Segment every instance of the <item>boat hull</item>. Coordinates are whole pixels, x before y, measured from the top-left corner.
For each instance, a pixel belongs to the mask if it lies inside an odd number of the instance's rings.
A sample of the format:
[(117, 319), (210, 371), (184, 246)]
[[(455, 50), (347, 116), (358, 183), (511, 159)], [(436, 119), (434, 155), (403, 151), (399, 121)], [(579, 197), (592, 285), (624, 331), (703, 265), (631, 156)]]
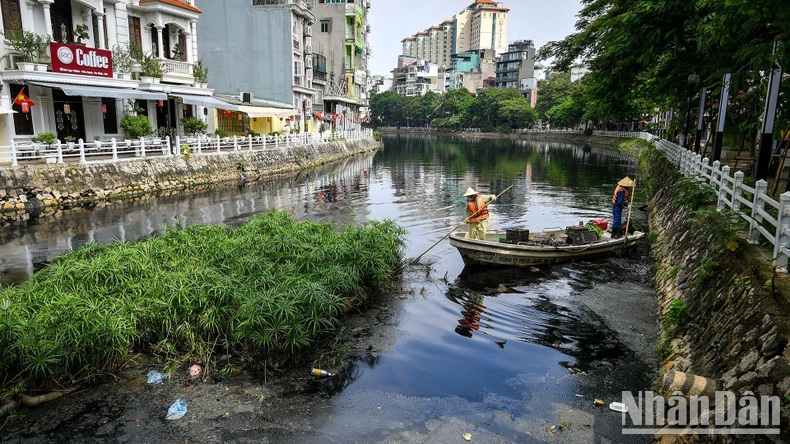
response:
[(466, 233), (456, 233), (450, 235), (450, 244), (458, 250), (462, 257), (465, 265), (506, 266), (512, 266), (523, 267), (562, 263), (574, 260), (585, 259), (608, 255), (634, 247), (645, 235), (640, 231), (628, 236), (627, 245), (624, 238), (612, 239), (607, 237), (595, 243), (586, 245), (554, 247), (546, 246), (526, 246), (503, 243), (498, 241), (500, 234), (491, 232), (487, 238), (492, 240), (479, 240), (466, 238)]

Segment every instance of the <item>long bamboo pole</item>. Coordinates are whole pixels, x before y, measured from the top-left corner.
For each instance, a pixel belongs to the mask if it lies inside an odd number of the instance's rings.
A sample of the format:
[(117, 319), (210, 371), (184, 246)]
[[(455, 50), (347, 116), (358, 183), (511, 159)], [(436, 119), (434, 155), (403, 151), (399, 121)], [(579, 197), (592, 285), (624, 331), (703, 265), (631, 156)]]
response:
[(636, 180), (634, 180), (634, 185), (632, 191), (632, 199), (629, 203), (629, 208), (626, 226), (625, 227), (624, 244), (623, 246), (624, 250), (627, 246), (627, 243), (632, 210), (635, 198)]
[[(411, 264), (416, 264), (422, 256), (432, 249), (456, 230), (466, 223), (470, 219), (483, 209), (481, 208), (476, 211), (476, 212), (469, 216), (461, 223), (452, 229), (450, 231), (421, 254), (408, 263)], [(496, 200), (502, 195), (513, 187), (513, 184), (496, 196)]]

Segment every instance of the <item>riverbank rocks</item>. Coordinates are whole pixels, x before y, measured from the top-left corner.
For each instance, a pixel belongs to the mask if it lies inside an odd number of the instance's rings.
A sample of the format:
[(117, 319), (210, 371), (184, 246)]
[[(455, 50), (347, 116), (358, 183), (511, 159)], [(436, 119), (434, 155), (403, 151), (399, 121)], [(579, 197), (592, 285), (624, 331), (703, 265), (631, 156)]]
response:
[[(677, 170), (654, 150), (645, 154), (642, 164), (643, 182), (650, 190), (650, 221), (654, 255), (656, 259), (656, 282), (662, 338), (658, 346), (662, 353), (662, 369), (688, 372), (716, 380), (719, 390), (728, 390), (740, 394), (751, 392), (758, 396), (776, 396), (781, 407), (782, 425), (790, 423), (790, 349), (788, 345), (790, 313), (788, 277), (775, 274), (770, 258), (771, 252), (747, 243), (741, 235), (736, 252), (726, 248), (709, 224), (694, 222), (689, 211), (678, 203)], [(679, 314), (673, 311), (671, 301), (681, 301), (693, 320), (684, 328), (677, 328), (673, 321)], [(790, 428), (783, 427), (781, 438), (790, 442)], [(691, 438), (672, 437), (680, 442), (692, 442)]]
[(315, 167), (353, 155), (377, 149), (379, 144), (371, 138), (351, 142), (340, 141), (318, 145), (306, 145), (262, 151), (248, 151), (228, 152), (194, 155), (187, 159), (181, 156), (138, 158), (111, 163), (21, 164), (17, 167), (0, 166), (0, 226), (20, 219), (21, 214), (34, 213), (38, 214), (63, 208), (71, 208), (96, 205), (105, 202), (128, 199), (149, 194), (159, 194), (166, 191), (178, 191), (223, 182), (238, 181), (242, 172), (248, 182)]

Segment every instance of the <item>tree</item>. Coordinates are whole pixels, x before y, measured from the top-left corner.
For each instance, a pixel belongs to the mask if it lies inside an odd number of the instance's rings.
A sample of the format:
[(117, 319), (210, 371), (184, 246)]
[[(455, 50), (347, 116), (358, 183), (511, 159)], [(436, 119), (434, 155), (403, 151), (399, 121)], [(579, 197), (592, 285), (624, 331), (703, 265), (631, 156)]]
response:
[(535, 109), (541, 119), (546, 120), (548, 111), (553, 107), (563, 102), (571, 93), (571, 89), (573, 86), (569, 72), (563, 73), (552, 73), (548, 80), (540, 80), (538, 83), (538, 95)]
[(499, 119), (511, 128), (523, 128), (533, 124), (537, 121), (537, 114), (523, 95), (519, 94), (518, 98), (507, 99), (501, 102), (499, 106)]

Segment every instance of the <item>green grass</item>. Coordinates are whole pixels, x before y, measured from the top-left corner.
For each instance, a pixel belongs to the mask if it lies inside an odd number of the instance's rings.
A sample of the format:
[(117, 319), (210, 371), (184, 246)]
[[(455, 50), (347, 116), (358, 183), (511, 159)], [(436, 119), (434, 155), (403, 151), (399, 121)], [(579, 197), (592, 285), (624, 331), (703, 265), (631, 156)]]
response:
[(273, 211), (248, 220), (248, 224), (232, 229), (221, 226), (192, 226), (169, 229), (161, 236), (134, 243), (116, 243), (103, 247), (96, 244), (65, 254), (21, 286), (9, 288), (0, 293), (0, 388), (22, 383), (29, 389), (62, 386), (71, 382), (91, 380), (98, 374), (115, 371), (132, 348), (162, 354), (169, 358), (232, 354), (252, 366), (279, 365), (288, 362), (315, 344), (320, 337), (338, 328), (341, 316), (399, 275), (405, 232), (391, 221), (372, 222), (338, 231), (332, 225), (294, 221), (285, 213)]

